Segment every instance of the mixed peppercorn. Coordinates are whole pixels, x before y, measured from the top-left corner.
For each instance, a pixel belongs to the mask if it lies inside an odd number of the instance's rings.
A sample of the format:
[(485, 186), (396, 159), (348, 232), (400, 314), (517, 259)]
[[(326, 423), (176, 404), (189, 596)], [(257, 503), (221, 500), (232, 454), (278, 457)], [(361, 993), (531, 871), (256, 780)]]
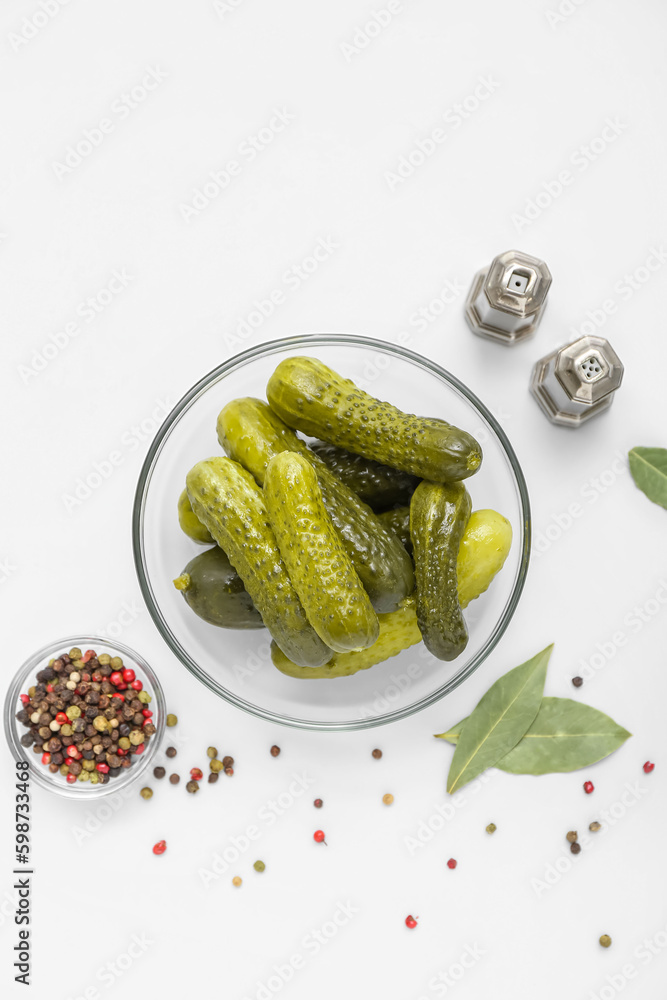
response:
[(152, 699), (133, 669), (124, 667), (121, 657), (89, 650), (84, 653), (76, 647), (52, 659), (36, 676), (36, 684), (20, 697), (23, 706), (15, 718), (28, 729), (20, 738), (21, 745), (41, 755), (41, 762), (54, 774), (60, 773), (70, 785), (77, 781), (105, 784), (131, 766), (135, 757), (143, 754), (150, 739), (156, 732), (152, 711), (148, 706)]

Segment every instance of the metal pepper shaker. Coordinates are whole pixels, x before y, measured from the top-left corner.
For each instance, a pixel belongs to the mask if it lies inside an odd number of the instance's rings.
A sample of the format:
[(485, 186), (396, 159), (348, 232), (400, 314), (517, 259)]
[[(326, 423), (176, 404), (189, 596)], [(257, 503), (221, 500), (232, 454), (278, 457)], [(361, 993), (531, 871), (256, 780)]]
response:
[(530, 389), (532, 393), (551, 422), (564, 426), (575, 427), (606, 409), (612, 404), (615, 392), (621, 384), (624, 367), (617, 354), (605, 338), (594, 336), (585, 336), (545, 356), (536, 363), (533, 370)]
[(515, 250), (511, 250), (498, 255), (487, 268), (480, 270), (475, 276), (465, 304), (465, 314), (471, 329), (478, 335), (504, 344), (511, 345), (530, 337), (535, 331), (542, 317), (546, 303), (546, 296), (552, 281), (552, 276), (546, 264), (537, 258)]

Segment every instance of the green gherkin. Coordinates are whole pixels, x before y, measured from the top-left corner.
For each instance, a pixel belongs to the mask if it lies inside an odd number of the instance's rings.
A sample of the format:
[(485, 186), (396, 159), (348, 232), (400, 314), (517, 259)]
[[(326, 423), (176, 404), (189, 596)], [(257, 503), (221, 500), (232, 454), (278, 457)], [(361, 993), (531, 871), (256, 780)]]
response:
[(270, 522), (291, 580), (312, 626), (326, 645), (338, 653), (366, 648), (377, 640), (379, 632), (378, 620), (370, 601), (325, 507), (315, 471), (305, 458), (293, 452), (282, 452), (271, 459), (267, 468), (264, 484), (264, 495)]
[(468, 632), (459, 601), (457, 571), (459, 549), (471, 512), (470, 496), (462, 483), (444, 484), (422, 481), (413, 495), (410, 508), (410, 530), (413, 546), (416, 580), (417, 619), (426, 646), (437, 659), (449, 661), (454, 659), (464, 650), (468, 640)]
[(282, 360), (267, 384), (267, 398), (271, 407), (288, 426), (417, 477), (437, 482), (459, 481), (477, 472), (482, 460), (481, 446), (470, 434), (436, 418), (428, 418), (407, 414), (390, 404), (374, 398), (318, 360), (306, 357), (294, 357)]

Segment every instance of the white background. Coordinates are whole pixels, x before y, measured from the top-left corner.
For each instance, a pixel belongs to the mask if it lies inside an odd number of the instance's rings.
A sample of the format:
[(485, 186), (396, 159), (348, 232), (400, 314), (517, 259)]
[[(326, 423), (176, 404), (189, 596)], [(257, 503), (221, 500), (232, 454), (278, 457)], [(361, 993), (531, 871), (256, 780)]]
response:
[[(635, 444), (664, 444), (664, 268), (649, 273), (641, 267), (667, 236), (664, 10), (658, 0), (563, 2), (560, 21), (555, 3), (406, 1), (371, 41), (356, 32), (383, 3), (248, 0), (231, 3), (117, 0), (111, 5), (73, 0), (46, 19), (35, 1), (4, 0), (0, 14), (3, 149), (0, 203), (3, 352), (2, 601), (6, 682), (28, 654), (61, 634), (113, 628), (126, 606), (135, 617), (119, 636), (156, 666), (180, 723), (182, 775), (212, 742), (237, 759), (236, 775), (192, 796), (163, 783), (149, 803), (134, 796), (79, 845), (74, 830), (90, 818), (86, 808), (34, 789), (33, 996), (41, 998), (179, 996), (250, 997), (296, 953), (306, 963), (279, 992), (291, 998), (504, 998), (660, 1000), (667, 975), (664, 895), (665, 749), (665, 512), (634, 489), (623, 456)], [(139, 468), (158, 419), (201, 376), (236, 351), (266, 339), (312, 330), (360, 332), (391, 340), (410, 330), (411, 346), (452, 370), (495, 411), (517, 450), (528, 480), (539, 547), (518, 612), (498, 648), (481, 669), (446, 701), (398, 725), (368, 733), (324, 736), (268, 727), (209, 695), (168, 652), (142, 604), (130, 554), (130, 508)], [(447, 801), (444, 784), (452, 749), (431, 737), (468, 713), (494, 678), (555, 640), (546, 693), (580, 698), (611, 714), (635, 734), (615, 756), (583, 773), (534, 779), (493, 772), (419, 850), (407, 846)], [(591, 311), (627, 367), (613, 410), (576, 432), (551, 427), (527, 392), (532, 364), (581, 329)], [(475, 271), (512, 245), (546, 260), (555, 276), (543, 325), (534, 339), (510, 350), (473, 337), (462, 318), (465, 293)], [(3, 756), (0, 970), (3, 996), (26, 995), (12, 980), (12, 761)], [(313, 783), (207, 890), (198, 872), (257, 820), (258, 810), (305, 771)], [(245, 340), (239, 324), (323, 238), (336, 242), (336, 251)], [(616, 818), (548, 888), (544, 873), (569, 864), (565, 836), (611, 809)], [(243, 164), (239, 176), (188, 223), (181, 208), (231, 158)], [(64, 497), (115, 449), (123, 459), (101, 489), (68, 510)], [(410, 178), (390, 185), (386, 175), (439, 125), (446, 138)], [(270, 121), (276, 107), (294, 118), (251, 163), (238, 147)], [(151, 68), (167, 76), (131, 114), (112, 110)], [(105, 117), (114, 127), (72, 170), (55, 166)], [(92, 322), (80, 304), (105, 289), (115, 270), (132, 280)], [(305, 937), (335, 915), (340, 900), (357, 911), (317, 953)], [(447, 994), (430, 980), (453, 969), (466, 948), (484, 953)], [(152, 942), (121, 976), (98, 971), (125, 954), (134, 933)], [(449, 280), (459, 291), (447, 308), (429, 307)], [(614, 141), (595, 143), (609, 118), (617, 123)], [(592, 676), (577, 693), (569, 680), (582, 669)], [(492, 81), (487, 99), (472, 98), (481, 78)], [(321, 824), (330, 846), (315, 846), (311, 832)], [(425, 305), (431, 319), (418, 329), (411, 317)], [(168, 854), (155, 859), (150, 846), (165, 837)], [(420, 916), (417, 930), (405, 929), (407, 913)], [(612, 934), (612, 949), (599, 948), (599, 934)], [(379, 801), (388, 790), (397, 798), (390, 810)], [(597, 788), (590, 798), (581, 789), (588, 776)], [(656, 939), (655, 957), (641, 942)]]

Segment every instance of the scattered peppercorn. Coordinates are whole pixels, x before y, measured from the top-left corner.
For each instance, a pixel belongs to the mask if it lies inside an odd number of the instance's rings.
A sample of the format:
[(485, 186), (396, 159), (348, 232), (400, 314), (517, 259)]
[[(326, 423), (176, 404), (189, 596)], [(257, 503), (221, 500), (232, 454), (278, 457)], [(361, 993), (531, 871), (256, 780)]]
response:
[(566, 840), (571, 844), (575, 843), (578, 839), (578, 835), (576, 831), (569, 831), (566, 835)]
[(169, 713), (166, 718), (166, 725), (169, 727), (173, 727), (177, 725), (178, 719), (176, 715), (172, 713)]
[(216, 758), (218, 755), (218, 749), (213, 746), (209, 746), (207, 750), (207, 754), (209, 758)]
[(155, 855), (161, 855), (166, 852), (167, 845), (165, 840), (161, 840), (154, 845), (152, 850)]
[(153, 790), (149, 787), (145, 787), (140, 790), (141, 797), (147, 800), (153, 797)]
[(229, 766), (224, 768), (224, 773), (228, 776), (233, 776), (234, 772), (234, 771), (233, 767)]
[(381, 750), (376, 748), (372, 752), (372, 757), (375, 759), (381, 759), (383, 754)]
[(279, 746), (275, 745), (273, 745), (270, 750), (271, 756), (275, 757), (279, 756), (279, 755), (281, 751)]
[(166, 749), (166, 756), (170, 758), (174, 758), (177, 754), (177, 751), (175, 747), (171, 746)]
[(223, 763), (219, 760), (214, 758), (210, 762), (209, 767), (211, 772), (218, 773), (223, 769)]
[(583, 786), (584, 790), (586, 794), (591, 794), (594, 790), (594, 786), (592, 782), (590, 781), (586, 781)]
[(164, 778), (166, 772), (164, 767), (160, 766), (156, 766), (153, 771), (154, 776), (158, 779)]
[(178, 774), (174, 773), (170, 775), (169, 780), (174, 786), (180, 782), (180, 777)]
[(580, 844), (575, 841), (570, 844), (570, 850), (572, 854), (576, 855), (580, 853), (582, 848)]
[(599, 938), (599, 942), (602, 947), (607, 948), (611, 946), (612, 940), (610, 936), (605, 934)]
[(316, 830), (313, 836), (314, 840), (318, 843), (324, 843), (326, 844), (324, 831), (320, 830)]
[(598, 821), (594, 821), (589, 824), (589, 830), (593, 832), (597, 832), (601, 829), (601, 825)]
[(583, 684), (583, 678), (580, 676), (576, 676), (572, 678), (572, 684), (577, 688), (582, 686)]
[(643, 771), (647, 774), (651, 773), (654, 770), (655, 766), (654, 762), (646, 761), (643, 766)]
[(198, 781), (194, 780), (189, 780), (186, 785), (186, 790), (190, 793), (196, 793), (199, 789), (199, 785)]
[(313, 805), (314, 803), (315, 808), (321, 808), (323, 805), (323, 800), (319, 798), (317, 798), (318, 799), (315, 799)]
[(394, 801), (394, 796), (390, 793), (388, 793), (383, 796), (382, 800), (385, 805), (391, 805)]
[(239, 876), (235, 876), (232, 880), (232, 884), (236, 887), (240, 887), (242, 884), (242, 880)]
[(457, 866), (457, 862), (455, 859), (451, 858), (447, 861), (447, 867), (452, 870), (456, 868)]
[(234, 758), (230, 756), (225, 756), (222, 760), (223, 767), (225, 768), (233, 766), (234, 762)]
[(200, 768), (195, 767), (190, 770), (191, 779), (197, 782), (201, 781), (203, 774)]
[(214, 772), (213, 772), (209, 774), (208, 778), (208, 782), (210, 783), (214, 783), (218, 781), (219, 775), (218, 773)]
[(408, 928), (413, 929), (417, 927), (417, 921), (412, 915), (408, 915), (405, 920), (405, 924)]
[(486, 831), (488, 834), (492, 834), (496, 831), (497, 827), (496, 827), (495, 823), (491, 823), (486, 826)]
[(264, 862), (260, 860), (258, 860), (254, 863), (253, 867), (255, 871), (260, 872), (264, 872), (266, 867)]

